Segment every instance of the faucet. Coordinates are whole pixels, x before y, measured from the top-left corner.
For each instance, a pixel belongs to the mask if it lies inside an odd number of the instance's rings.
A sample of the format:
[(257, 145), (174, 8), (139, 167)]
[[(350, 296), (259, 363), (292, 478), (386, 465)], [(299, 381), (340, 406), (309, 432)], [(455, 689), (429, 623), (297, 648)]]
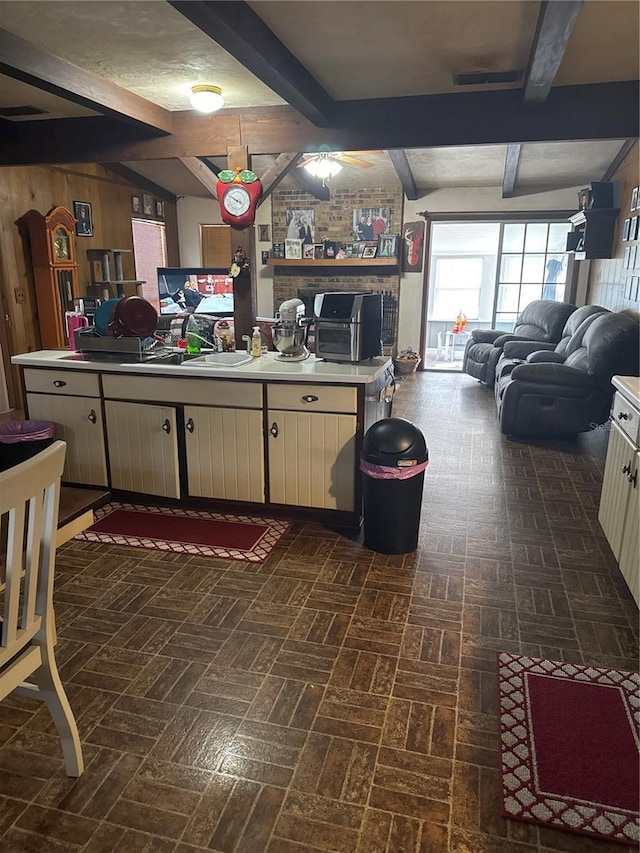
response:
[(247, 350), (247, 354), (251, 354), (251, 350), (252, 340), (251, 336), (244, 334), (246, 335), (242, 335), (242, 340), (246, 342), (247, 346), (246, 348)]

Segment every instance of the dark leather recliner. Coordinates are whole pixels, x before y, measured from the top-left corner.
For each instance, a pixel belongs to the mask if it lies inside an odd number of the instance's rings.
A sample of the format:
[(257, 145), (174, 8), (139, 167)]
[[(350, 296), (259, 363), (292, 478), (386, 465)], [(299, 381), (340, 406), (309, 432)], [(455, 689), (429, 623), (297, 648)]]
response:
[(576, 309), (569, 317), (564, 327), (560, 340), (555, 346), (551, 343), (535, 341), (510, 341), (506, 342), (497, 364), (495, 374), (495, 387), (497, 395), (499, 384), (503, 377), (509, 375), (516, 365), (522, 363), (534, 353), (541, 351), (553, 351), (565, 358), (582, 344), (582, 340), (587, 329), (595, 317), (603, 313), (609, 313), (607, 308), (596, 305), (586, 305)]
[(554, 437), (571, 436), (592, 429), (608, 420), (614, 389), (610, 382), (613, 375), (639, 376), (640, 328), (638, 322), (625, 314), (608, 312), (597, 316), (590, 322), (580, 345), (565, 358), (560, 353), (540, 351), (531, 355), (531, 360), (514, 367), (510, 375), (502, 378), (496, 395), (501, 429), (505, 435), (535, 437)]
[(573, 304), (548, 300), (535, 300), (526, 306), (517, 319), (512, 333), (507, 333), (497, 330), (473, 330), (465, 348), (463, 360), (463, 371), (491, 387), (494, 383), (496, 365), (506, 342), (519, 339), (541, 341), (555, 345), (560, 340), (567, 319), (576, 308)]

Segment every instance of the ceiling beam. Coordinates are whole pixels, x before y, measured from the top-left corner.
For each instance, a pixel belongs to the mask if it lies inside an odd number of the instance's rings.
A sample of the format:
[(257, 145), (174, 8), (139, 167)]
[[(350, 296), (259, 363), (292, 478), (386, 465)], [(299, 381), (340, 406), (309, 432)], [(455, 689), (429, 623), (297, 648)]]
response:
[(103, 166), (110, 171), (132, 184), (137, 188), (148, 191), (165, 201), (175, 204), (177, 200), (176, 196), (168, 190), (145, 177), (134, 170), (120, 163), (104, 163)]
[(630, 151), (638, 142), (638, 138), (628, 138), (623, 144), (606, 171), (600, 180), (604, 182), (610, 181), (615, 173)]
[(541, 5), (528, 66), (523, 85), (523, 103), (530, 105), (541, 105), (546, 101), (563, 58), (577, 19), (585, 0), (544, 0)]
[(519, 143), (508, 145), (505, 160), (502, 188), (502, 198), (504, 199), (513, 197), (522, 145)]
[(102, 117), (23, 122), (17, 123), (13, 139), (0, 138), (0, 165), (84, 162), (116, 162), (183, 157), (226, 157), (228, 146), (247, 144), (250, 155), (317, 150), (319, 142), (339, 151), (450, 146), (636, 137), (639, 123), (639, 86), (637, 81), (553, 88), (543, 111), (522, 110), (518, 90), (411, 97), (340, 103), (335, 126), (322, 132), (290, 107), (276, 107), (234, 111), (203, 117), (189, 111), (173, 113), (174, 131), (169, 137), (143, 138), (129, 126)]
[(197, 157), (180, 157), (179, 160), (204, 187), (211, 195), (215, 199), (217, 199), (217, 176), (207, 164)]
[(167, 134), (172, 131), (172, 117), (170, 112), (151, 102), (88, 71), (84, 70), (38, 48), (8, 31), (0, 29), (0, 72), (12, 78), (26, 83), (102, 114), (142, 129), (148, 132)]
[(265, 171), (263, 175), (259, 176), (263, 186), (263, 193), (258, 203), (258, 206), (263, 203), (266, 199), (289, 173), (295, 169), (302, 156), (301, 152), (291, 154), (285, 153), (278, 155), (274, 163)]
[(296, 168), (293, 172), (292, 177), (299, 188), (309, 194), (313, 197), (320, 201), (330, 201), (330, 187), (322, 182), (321, 180), (312, 176), (303, 168)]
[(398, 177), (401, 183), (404, 194), (408, 200), (417, 200), (419, 195), (415, 181), (406, 153), (404, 149), (390, 149), (388, 153)]
[(309, 72), (275, 35), (244, 0), (221, 2), (213, 0), (169, 0), (170, 4), (210, 38), (221, 46), (269, 88), (277, 94), (315, 125), (323, 127), (331, 123), (334, 101)]

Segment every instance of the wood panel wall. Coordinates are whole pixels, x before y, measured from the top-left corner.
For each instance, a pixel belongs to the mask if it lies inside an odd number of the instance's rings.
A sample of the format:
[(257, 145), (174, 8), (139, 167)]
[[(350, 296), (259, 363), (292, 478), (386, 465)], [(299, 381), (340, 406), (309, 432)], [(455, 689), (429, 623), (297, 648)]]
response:
[[(631, 212), (630, 208), (633, 189), (640, 184), (639, 146), (637, 142), (610, 179), (619, 183), (618, 205), (620, 209), (615, 231), (612, 258), (591, 261), (588, 284), (587, 299), (588, 304), (597, 304), (616, 312), (624, 311), (639, 317), (640, 306), (638, 300), (630, 300), (625, 292), (627, 283), (631, 276), (640, 276), (640, 241), (622, 241), (625, 219), (640, 215), (640, 210)], [(626, 247), (636, 247), (635, 258), (635, 269), (625, 268), (625, 251)]]
[[(73, 200), (91, 202), (94, 233), (92, 237), (76, 237), (80, 292), (84, 294), (89, 278), (89, 267), (85, 250), (92, 248), (109, 248), (132, 249), (131, 217), (132, 213), (131, 198), (133, 194), (141, 196), (144, 191), (97, 164), (75, 164), (58, 166), (26, 167), (5, 167), (0, 170), (0, 296), (2, 300), (2, 314), (8, 317), (0, 331), (0, 342), (5, 357), (41, 349), (37, 317), (37, 307), (29, 260), (29, 247), (19, 228), (19, 220), (31, 208), (46, 214), (53, 206), (62, 205), (73, 212)], [(165, 201), (164, 207), (169, 265), (179, 265), (179, 257), (176, 206)], [(11, 404), (18, 407), (22, 406), (17, 379), (17, 370), (11, 369), (7, 377)], [(132, 254), (124, 256), (124, 276), (128, 279), (135, 279)]]

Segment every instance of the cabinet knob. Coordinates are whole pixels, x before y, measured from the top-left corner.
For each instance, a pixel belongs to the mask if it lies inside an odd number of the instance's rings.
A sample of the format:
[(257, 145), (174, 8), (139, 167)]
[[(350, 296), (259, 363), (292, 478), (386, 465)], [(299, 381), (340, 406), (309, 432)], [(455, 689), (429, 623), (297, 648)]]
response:
[(279, 432), (277, 423), (274, 422), (271, 427), (269, 431), (271, 435), (275, 438), (278, 436)]
[(628, 480), (630, 484), (631, 483), (634, 489), (637, 487), (637, 477), (638, 473), (637, 468), (635, 472), (634, 470), (633, 476), (630, 472), (626, 475)]
[(628, 420), (629, 417), (628, 413), (620, 411), (617, 416), (619, 420)]
[(88, 419), (91, 423), (95, 424), (97, 421), (97, 416), (95, 410), (92, 409), (88, 415)]
[(310, 403), (317, 402), (319, 398), (315, 395), (304, 395), (302, 398), (302, 402), (306, 403)]
[(621, 472), (626, 475), (629, 474), (630, 470), (631, 470), (630, 463), (626, 465), (622, 465)]
[(58, 380), (54, 380), (53, 383), (55, 387), (59, 388), (64, 387), (67, 385), (66, 381)]
[(170, 434), (171, 430), (171, 426), (170, 422), (167, 418), (162, 425), (162, 430), (166, 432), (164, 433)]
[(190, 433), (194, 433), (194, 423), (192, 418), (189, 418), (185, 425), (186, 430)]

